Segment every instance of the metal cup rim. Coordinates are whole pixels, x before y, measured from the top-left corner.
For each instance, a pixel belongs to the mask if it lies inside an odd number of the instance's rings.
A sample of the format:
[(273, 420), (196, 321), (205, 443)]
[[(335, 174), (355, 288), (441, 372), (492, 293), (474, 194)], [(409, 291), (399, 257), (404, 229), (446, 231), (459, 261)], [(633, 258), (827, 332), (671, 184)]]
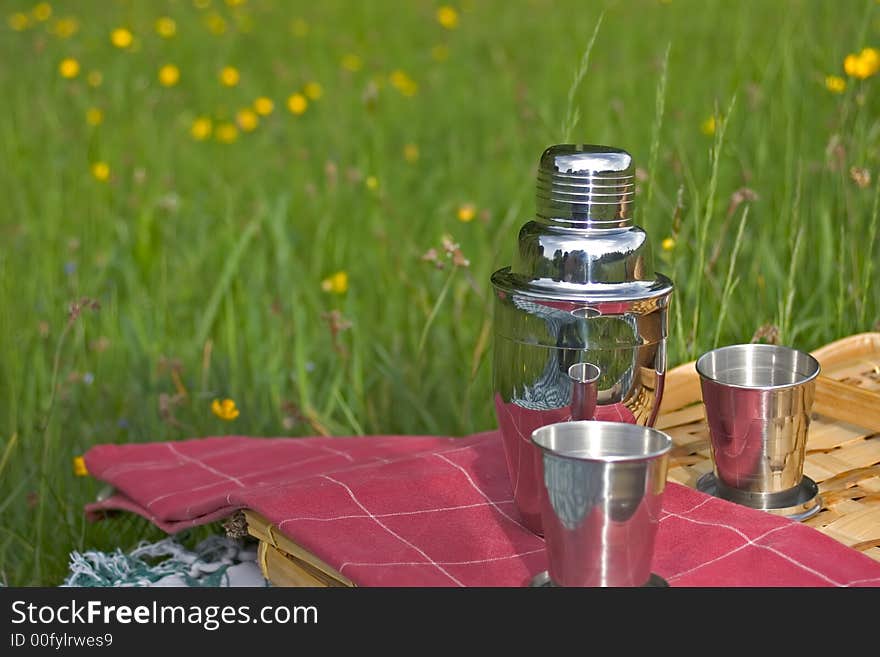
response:
[[(671, 451), (673, 444), (672, 438), (667, 433), (652, 427), (621, 422), (592, 420), (569, 420), (542, 426), (532, 432), (529, 440), (545, 453), (550, 454), (554, 457), (575, 461), (608, 462), (635, 462), (652, 460), (661, 457)], [(553, 449), (544, 444), (539, 440), (541, 435), (554, 431), (564, 430), (583, 430), (591, 433), (604, 431), (630, 433), (637, 432), (642, 434), (647, 433), (661, 441), (661, 447), (636, 454), (613, 454), (585, 453), (569, 453)]]
[[(695, 363), (695, 369), (702, 380), (730, 388), (746, 390), (780, 390), (804, 385), (817, 378), (821, 370), (821, 366), (818, 360), (810, 353), (789, 346), (754, 343), (743, 343), (714, 348), (700, 356)], [(798, 380), (789, 383), (771, 384), (739, 384), (726, 382), (710, 375), (706, 370), (706, 362), (714, 355), (724, 352), (745, 350), (745, 349), (778, 353), (780, 352), (798, 355), (804, 357), (811, 365), (812, 372), (805, 376), (799, 376)]]

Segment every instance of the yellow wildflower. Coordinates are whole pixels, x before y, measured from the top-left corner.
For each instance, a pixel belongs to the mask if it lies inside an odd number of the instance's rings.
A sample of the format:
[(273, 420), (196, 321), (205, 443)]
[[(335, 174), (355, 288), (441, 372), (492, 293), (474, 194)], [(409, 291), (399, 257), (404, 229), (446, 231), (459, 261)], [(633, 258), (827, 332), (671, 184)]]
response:
[(676, 242), (674, 238), (670, 237), (667, 237), (661, 241), (661, 246), (664, 251), (671, 251), (675, 246)]
[(339, 271), (322, 280), (321, 287), (323, 291), (339, 295), (344, 294), (348, 288), (348, 274), (344, 271)]
[(91, 165), (91, 172), (93, 177), (97, 180), (103, 182), (108, 181), (110, 174), (110, 167), (105, 161), (97, 161)]
[(419, 158), (419, 149), (417, 145), (413, 143), (407, 143), (404, 147), (403, 151), (403, 155), (405, 160), (410, 163), (415, 163)]
[(223, 420), (230, 421), (236, 419), (240, 414), (234, 400), (228, 398), (223, 400), (215, 399), (212, 402), (211, 409), (214, 415)]
[(133, 42), (133, 35), (131, 31), (126, 28), (120, 27), (112, 30), (110, 37), (111, 42), (115, 47), (123, 49), (129, 48)]
[(432, 47), (431, 52), (432, 59), (438, 62), (442, 62), (447, 60), (449, 56), (449, 48), (444, 44), (439, 44)]
[(371, 175), (366, 177), (365, 181), (365, 185), (369, 190), (374, 191), (378, 189), (379, 184), (378, 180), (375, 176)]
[(21, 12), (17, 12), (12, 14), (7, 18), (7, 22), (11, 29), (15, 31), (25, 31), (30, 25), (30, 20), (26, 13)]
[(162, 86), (169, 87), (176, 85), (179, 81), (180, 77), (180, 72), (178, 66), (171, 64), (166, 64), (159, 69), (158, 74), (158, 80)]
[(318, 83), (313, 81), (306, 84), (303, 89), (303, 93), (311, 100), (317, 100), (321, 98), (323, 94), (323, 87)]
[(195, 119), (190, 129), (190, 134), (195, 140), (202, 141), (210, 137), (212, 130), (212, 122), (210, 118), (202, 116)]
[(306, 110), (308, 106), (308, 101), (305, 96), (299, 93), (294, 93), (287, 98), (287, 106), (290, 112), (296, 115), (302, 115)]
[(236, 113), (236, 122), (243, 132), (251, 132), (259, 125), (259, 118), (256, 112), (249, 108), (245, 108)]
[(825, 85), (828, 90), (833, 93), (840, 94), (846, 90), (846, 82), (844, 78), (834, 75), (830, 75), (825, 77)]
[(458, 208), (457, 215), (458, 220), (465, 223), (472, 221), (476, 215), (476, 210), (475, 206), (471, 203), (465, 203)]
[(346, 70), (353, 72), (359, 71), (363, 67), (363, 63), (360, 57), (354, 54), (345, 54), (341, 61), (341, 66)]
[(52, 30), (55, 35), (61, 38), (68, 38), (74, 35), (79, 29), (79, 23), (77, 19), (73, 17), (65, 17), (57, 20), (54, 24)]
[(301, 18), (297, 18), (292, 21), (290, 26), (290, 30), (293, 35), (299, 38), (305, 37), (308, 33), (309, 29), (309, 25), (305, 20)]
[(436, 14), (437, 21), (446, 29), (454, 29), (458, 24), (458, 13), (452, 6), (445, 5), (438, 8)]
[(234, 7), (239, 6), (246, 3), (246, 0), (226, 0), (226, 4), (230, 7)]
[(228, 87), (235, 87), (239, 82), (240, 78), (240, 74), (237, 68), (231, 66), (227, 66), (220, 70), (219, 77), (221, 84)]
[(193, 0), (193, 4), (196, 8), (201, 9), (205, 9), (211, 5), (211, 0)]
[(222, 123), (218, 125), (215, 131), (215, 137), (219, 142), (227, 144), (235, 142), (238, 137), (238, 128), (232, 123)]
[(157, 34), (166, 39), (175, 36), (177, 27), (176, 23), (172, 18), (165, 16), (156, 19), (155, 28)]
[(33, 17), (38, 21), (44, 21), (48, 20), (51, 16), (53, 11), (51, 5), (46, 2), (41, 2), (34, 7), (32, 11)]
[(87, 76), (87, 81), (88, 85), (95, 88), (101, 85), (103, 80), (103, 76), (101, 72), (96, 70), (94, 71), (90, 71)]
[(75, 58), (64, 58), (59, 65), (59, 73), (63, 78), (70, 79), (76, 78), (79, 74), (80, 70), (80, 64)]
[(860, 79), (865, 79), (874, 75), (880, 71), (880, 51), (873, 48), (865, 48), (857, 54), (851, 53), (844, 60), (844, 71), (848, 76)]
[(862, 50), (859, 56), (862, 62), (863, 67), (865, 68), (869, 76), (876, 74), (880, 69), (880, 51), (869, 47)]
[(94, 126), (100, 125), (103, 121), (104, 116), (102, 110), (96, 107), (92, 107), (87, 110), (86, 115), (86, 121), (89, 125)]
[(212, 12), (205, 16), (204, 22), (208, 30), (213, 34), (217, 36), (222, 36), (227, 30), (227, 24), (225, 19), (219, 14), (215, 12)]
[(714, 116), (710, 116), (703, 121), (700, 126), (700, 129), (703, 134), (710, 136), (714, 134), (716, 129), (716, 122)]
[(389, 76), (390, 83), (402, 94), (406, 96), (412, 96), (416, 94), (418, 90), (418, 84), (403, 71), (398, 69), (392, 72)]
[(89, 474), (87, 467), (84, 460), (83, 456), (77, 456), (73, 458), (73, 471), (76, 476), (88, 476)]
[(264, 116), (271, 114), (274, 110), (274, 103), (269, 97), (259, 97), (253, 102), (253, 107), (257, 114)]

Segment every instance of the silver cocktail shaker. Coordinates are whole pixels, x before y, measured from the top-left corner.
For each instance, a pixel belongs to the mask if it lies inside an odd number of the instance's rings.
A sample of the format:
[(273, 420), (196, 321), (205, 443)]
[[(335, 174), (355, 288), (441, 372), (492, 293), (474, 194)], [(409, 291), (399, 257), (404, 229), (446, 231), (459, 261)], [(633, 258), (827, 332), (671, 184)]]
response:
[(644, 230), (634, 224), (635, 169), (631, 155), (622, 149), (592, 145), (554, 145), (543, 152), (537, 177), (536, 217), (520, 228), (515, 262), (491, 275), (496, 296), (494, 321), (493, 394), (515, 501), (526, 526), (542, 535), (536, 461), (541, 456), (531, 440), (532, 431), (542, 426), (571, 419), (614, 421), (653, 426), (661, 400), (666, 368), (667, 311), (673, 284), (667, 277), (654, 271), (649, 240)]

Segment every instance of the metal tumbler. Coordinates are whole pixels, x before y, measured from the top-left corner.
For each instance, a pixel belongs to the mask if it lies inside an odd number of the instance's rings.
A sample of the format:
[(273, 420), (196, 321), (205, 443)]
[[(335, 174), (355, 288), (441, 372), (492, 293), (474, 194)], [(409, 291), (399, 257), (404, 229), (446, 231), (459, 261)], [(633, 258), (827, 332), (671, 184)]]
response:
[(713, 469), (711, 477), (700, 481), (698, 487), (744, 505), (801, 517), (818, 510), (815, 482), (803, 475), (804, 462), (817, 376), (820, 372), (820, 363), (810, 354), (786, 346), (763, 344), (740, 344), (717, 348), (702, 355), (696, 362), (709, 432)]
[(541, 452), (536, 465), (536, 473), (541, 489), (541, 511), (547, 555), (549, 580), (557, 586), (578, 587), (607, 586), (615, 587), (647, 585), (652, 576), (651, 569), (672, 440), (667, 434), (652, 428), (623, 423), (595, 421), (569, 421), (546, 426), (535, 430), (531, 439)]
[(655, 422), (662, 395), (666, 366), (667, 311), (673, 283), (663, 275), (655, 272), (649, 240), (644, 230), (634, 224), (635, 168), (631, 155), (622, 149), (593, 145), (554, 145), (543, 152), (537, 174), (536, 217), (521, 227), (514, 262), (491, 275), (495, 293), (493, 372), (493, 393), (514, 499), (524, 523), (534, 532), (542, 534), (535, 465), (538, 450), (529, 439), (534, 429), (565, 420), (591, 419), (651, 426)]

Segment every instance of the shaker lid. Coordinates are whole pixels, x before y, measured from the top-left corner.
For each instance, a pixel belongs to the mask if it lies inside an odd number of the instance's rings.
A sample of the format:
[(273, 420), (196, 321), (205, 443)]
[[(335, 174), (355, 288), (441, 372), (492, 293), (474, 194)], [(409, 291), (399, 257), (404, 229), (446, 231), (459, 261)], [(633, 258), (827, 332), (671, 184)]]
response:
[(635, 188), (635, 169), (632, 156), (623, 149), (599, 145), (586, 145), (562, 144), (548, 147), (541, 156), (537, 177), (536, 204), (538, 217), (580, 223), (587, 226), (610, 227), (624, 223), (632, 217)]
[(536, 218), (520, 228), (516, 256), (511, 266), (498, 271), (491, 277), (496, 289), (531, 297), (563, 300), (593, 298), (600, 301), (633, 301), (669, 296), (673, 282), (653, 269), (653, 256), (646, 231), (633, 224), (635, 189), (635, 168), (632, 156), (623, 149), (601, 145), (581, 144), (561, 144), (549, 147), (541, 155), (536, 184)]

